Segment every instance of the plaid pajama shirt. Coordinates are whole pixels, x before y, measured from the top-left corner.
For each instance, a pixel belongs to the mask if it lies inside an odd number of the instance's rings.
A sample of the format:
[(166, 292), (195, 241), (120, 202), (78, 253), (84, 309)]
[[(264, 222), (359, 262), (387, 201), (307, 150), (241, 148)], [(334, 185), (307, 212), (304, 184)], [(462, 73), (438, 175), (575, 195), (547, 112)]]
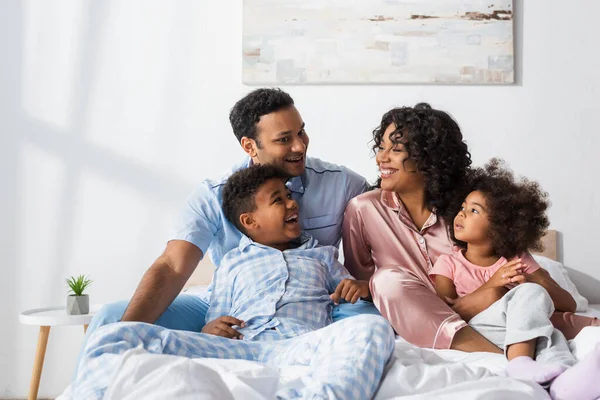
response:
[(332, 324), (331, 314), (332, 304), (329, 295), (341, 280), (352, 277), (336, 258), (338, 250), (331, 246), (319, 247), (313, 238), (303, 238), (299, 247), (282, 252), (256, 243), (244, 237), (237, 248), (228, 253), (215, 273), (214, 282), (207, 322), (226, 314), (246, 321), (246, 327), (238, 329), (244, 336), (244, 340), (236, 340), (194, 332), (175, 331), (149, 324), (128, 322), (108, 325), (100, 328), (89, 339), (73, 389), (76, 399), (101, 399), (126, 351), (140, 346), (150, 353), (176, 355), (192, 358), (200, 357), (259, 361), (273, 366), (298, 365), (309, 366), (309, 376), (304, 387), (299, 390), (281, 387), (276, 396), (282, 399), (370, 399), (375, 394), (385, 366), (394, 349), (394, 334), (388, 322), (380, 316), (360, 315)]

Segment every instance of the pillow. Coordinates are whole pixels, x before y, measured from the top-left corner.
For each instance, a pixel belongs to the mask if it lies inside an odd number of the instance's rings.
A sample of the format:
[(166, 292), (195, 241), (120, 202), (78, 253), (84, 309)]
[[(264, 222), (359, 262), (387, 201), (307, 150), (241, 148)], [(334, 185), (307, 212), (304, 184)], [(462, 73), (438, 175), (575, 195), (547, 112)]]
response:
[(588, 307), (588, 300), (579, 293), (576, 286), (569, 277), (566, 269), (562, 263), (555, 261), (543, 256), (537, 255), (533, 255), (533, 257), (538, 264), (547, 271), (560, 287), (564, 289), (570, 293), (576, 302), (577, 306), (576, 312), (585, 312)]

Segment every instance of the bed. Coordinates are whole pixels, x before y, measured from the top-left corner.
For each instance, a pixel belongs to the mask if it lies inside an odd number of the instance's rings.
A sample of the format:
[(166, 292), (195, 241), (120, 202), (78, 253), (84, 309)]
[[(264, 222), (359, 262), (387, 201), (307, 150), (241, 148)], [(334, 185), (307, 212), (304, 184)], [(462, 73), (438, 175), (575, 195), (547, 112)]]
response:
[[(137, 350), (127, 352), (115, 374), (113, 382), (104, 399), (117, 399), (124, 400), (144, 398), (211, 399), (237, 399), (252, 400), (273, 399), (275, 391), (282, 385), (296, 386), (305, 385), (303, 378), (306, 367), (287, 367), (279, 369), (248, 361), (211, 359), (189, 359), (175, 356), (153, 355)], [(388, 365), (375, 399), (443, 399), (447, 400), (482, 399), (544, 399), (548, 396), (539, 386), (502, 376), (506, 361), (503, 356), (485, 353), (464, 353), (460, 351), (420, 349), (397, 337), (394, 355)], [(582, 314), (600, 316), (600, 305), (588, 305), (586, 299), (580, 296), (562, 264), (557, 261), (557, 233), (551, 230), (544, 239), (546, 249), (544, 253), (534, 255), (542, 267), (546, 268), (558, 283), (573, 294)], [(587, 327), (569, 344), (577, 358), (583, 357), (600, 339), (600, 327)], [(211, 275), (205, 272), (192, 277), (185, 290), (187, 294), (202, 295)], [(64, 400), (70, 399), (68, 388), (59, 399)], [(207, 271), (205, 265), (198, 270)]]

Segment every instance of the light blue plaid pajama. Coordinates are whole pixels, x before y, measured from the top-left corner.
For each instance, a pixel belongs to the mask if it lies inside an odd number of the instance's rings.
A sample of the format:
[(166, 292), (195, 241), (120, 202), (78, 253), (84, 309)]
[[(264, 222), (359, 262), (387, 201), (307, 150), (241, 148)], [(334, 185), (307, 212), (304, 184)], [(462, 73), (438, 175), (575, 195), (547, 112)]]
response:
[(263, 362), (271, 366), (302, 365), (310, 367), (306, 384), (300, 391), (293, 389), (282, 389), (277, 394), (278, 399), (369, 399), (373, 397), (378, 387), (385, 365), (390, 358), (394, 348), (394, 333), (388, 322), (383, 317), (372, 315), (361, 315), (340, 321), (318, 330), (290, 339), (270, 341), (256, 341), (236, 340), (199, 333), (169, 330), (155, 325), (140, 323), (116, 323), (99, 328), (89, 339), (73, 389), (74, 399), (101, 399), (114, 376), (115, 372), (127, 350), (140, 347), (151, 353), (177, 355), (192, 358), (242, 359)]
[(210, 306), (206, 316), (207, 323), (223, 316), (232, 316), (246, 322), (244, 328), (237, 329), (246, 339), (259, 340), (270, 340), (272, 336), (268, 330), (276, 328), (280, 339), (295, 337), (324, 327), (332, 323), (332, 313), (333, 303), (329, 296), (343, 279), (354, 279), (347, 270), (337, 259), (337, 249), (332, 246), (319, 246), (314, 238), (304, 235), (296, 243), (298, 247), (282, 251), (263, 245), (243, 236), (238, 247), (228, 252), (213, 276)]

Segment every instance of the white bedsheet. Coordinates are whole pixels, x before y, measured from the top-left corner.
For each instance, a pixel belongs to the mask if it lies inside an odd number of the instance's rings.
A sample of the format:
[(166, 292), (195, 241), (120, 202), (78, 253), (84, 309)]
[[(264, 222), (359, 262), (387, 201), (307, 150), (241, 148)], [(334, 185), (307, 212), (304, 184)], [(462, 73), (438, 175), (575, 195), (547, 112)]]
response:
[[(148, 399), (242, 399), (246, 400), (271, 399), (279, 385), (302, 385), (305, 367), (287, 367), (280, 369), (268, 367), (254, 362), (234, 360), (202, 359), (192, 360), (175, 356), (153, 355), (137, 350), (131, 350), (115, 373), (114, 381), (106, 395), (106, 399), (130, 400), (143, 398)], [(502, 376), (506, 361), (503, 356), (485, 353), (466, 353), (450, 350), (437, 351), (417, 348), (398, 338), (394, 358), (387, 369), (376, 399), (403, 399), (459, 400), (470, 399), (546, 399), (546, 392), (536, 385), (507, 378)], [(581, 359), (600, 339), (600, 327), (587, 327), (570, 344), (575, 356)], [(596, 306), (588, 312), (600, 317), (600, 306)], [(68, 388), (59, 400), (70, 400), (70, 391)]]

